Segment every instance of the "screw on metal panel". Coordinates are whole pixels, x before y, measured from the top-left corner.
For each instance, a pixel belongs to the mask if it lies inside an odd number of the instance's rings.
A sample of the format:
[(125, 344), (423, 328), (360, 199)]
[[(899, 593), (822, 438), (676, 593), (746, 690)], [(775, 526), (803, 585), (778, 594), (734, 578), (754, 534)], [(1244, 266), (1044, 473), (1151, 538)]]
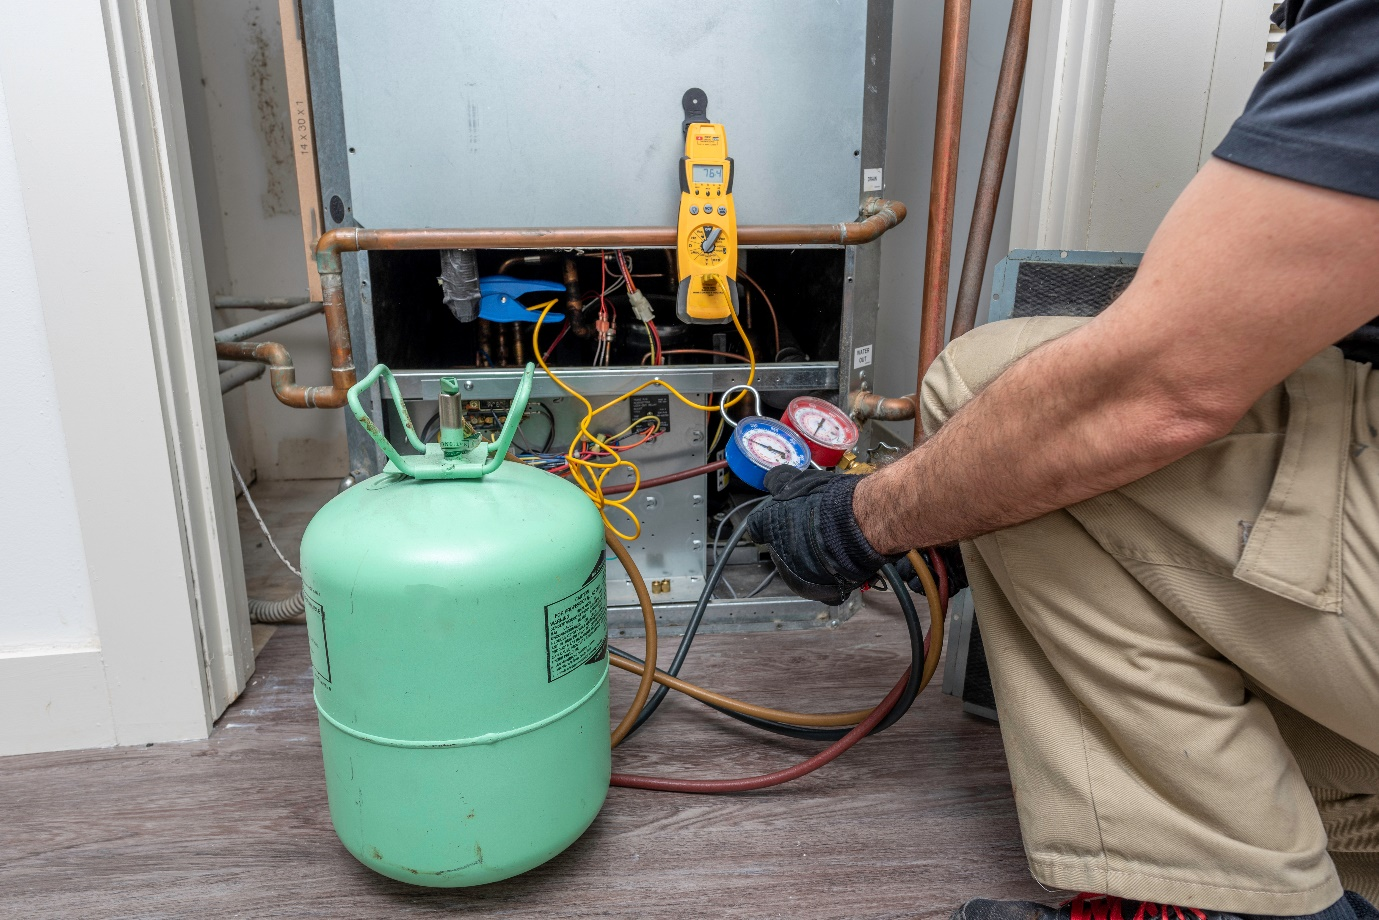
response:
[(831, 619), (828, 624), (828, 628), (835, 628), (839, 625), (839, 621), (835, 619)]
[(474, 382), (471, 380), (465, 380), (463, 384), (465, 390), (472, 390), (474, 387)]
[(694, 443), (698, 443), (702, 441), (704, 437), (704, 431), (697, 429), (695, 429), (690, 432), (690, 440)]
[(645, 508), (649, 510), (657, 507), (659, 503), (658, 498), (653, 495), (645, 496), (644, 502)]
[(701, 505), (703, 502), (703, 496), (699, 494), (695, 494), (691, 496), (691, 505)]
[(696, 539), (691, 540), (691, 548), (696, 551), (702, 549), (704, 544), (702, 540)]

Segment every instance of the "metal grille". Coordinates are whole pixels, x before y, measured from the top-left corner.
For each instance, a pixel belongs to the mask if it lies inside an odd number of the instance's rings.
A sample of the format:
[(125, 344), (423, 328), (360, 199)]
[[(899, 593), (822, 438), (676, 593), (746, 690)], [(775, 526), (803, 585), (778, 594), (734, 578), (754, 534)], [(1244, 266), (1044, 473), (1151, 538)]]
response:
[(1096, 264), (1066, 264), (1029, 261), (1021, 263), (1017, 279), (1012, 317), (1051, 316), (1094, 316), (1116, 299), (1127, 287), (1137, 270), (1135, 266)]

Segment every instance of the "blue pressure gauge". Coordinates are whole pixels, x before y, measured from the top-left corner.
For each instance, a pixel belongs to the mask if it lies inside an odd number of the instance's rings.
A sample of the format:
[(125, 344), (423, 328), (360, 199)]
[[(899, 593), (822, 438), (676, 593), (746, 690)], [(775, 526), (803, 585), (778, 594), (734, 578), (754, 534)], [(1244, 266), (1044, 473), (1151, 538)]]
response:
[(756, 416), (745, 419), (738, 423), (725, 449), (726, 459), (732, 472), (745, 483), (759, 490), (765, 491), (764, 479), (768, 471), (783, 464), (803, 471), (810, 463), (810, 449), (798, 434), (781, 423), (768, 417)]

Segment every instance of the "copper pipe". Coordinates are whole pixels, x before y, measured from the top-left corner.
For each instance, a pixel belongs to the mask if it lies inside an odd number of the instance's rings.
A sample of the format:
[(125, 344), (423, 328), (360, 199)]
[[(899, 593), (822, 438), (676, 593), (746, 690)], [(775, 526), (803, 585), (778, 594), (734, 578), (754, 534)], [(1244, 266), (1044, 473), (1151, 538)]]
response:
[[(297, 408), (339, 408), (345, 404), (345, 393), (348, 387), (330, 386), (304, 387), (296, 384), (293, 360), (285, 347), (277, 342), (223, 342), (216, 345), (217, 358), (236, 361), (256, 361), (268, 367), (273, 391), (279, 400), (289, 406)], [(348, 386), (354, 385), (352, 378)]]
[[(676, 229), (671, 227), (638, 227), (634, 228), (436, 229), (388, 230), (339, 228), (326, 232), (317, 243), (316, 254), (330, 352), (332, 385), (305, 388), (296, 384), (292, 357), (280, 343), (218, 343), (217, 354), (224, 359), (257, 361), (268, 365), (275, 396), (286, 405), (302, 408), (337, 408), (346, 405), (347, 391), (356, 381), (342, 282), (341, 252), (376, 250), (503, 249), (658, 248), (675, 246)], [(904, 204), (873, 199), (865, 209), (866, 218), (856, 222), (827, 225), (748, 226), (739, 229), (740, 245), (854, 245), (870, 242), (905, 219)]]
[[(953, 223), (971, 5), (971, 0), (945, 0), (942, 29), (939, 82), (921, 309), (920, 345), (916, 387), (917, 392), (928, 367), (943, 348), (953, 230)], [(914, 439), (917, 444), (923, 437), (922, 425), (916, 417)]]
[(586, 323), (583, 313), (583, 306), (579, 288), (578, 267), (573, 257), (565, 256), (563, 267), (563, 281), (566, 287), (566, 317), (570, 329), (577, 337), (586, 339), (592, 337), (595, 332), (594, 328)]
[(885, 397), (866, 391), (857, 391), (852, 394), (850, 410), (854, 419), (861, 421), (872, 419), (883, 421), (899, 421), (915, 419), (917, 411), (917, 401), (914, 395), (898, 397)]
[(975, 325), (1000, 193), (1015, 123), (1028, 50), (1033, 0), (1014, 0), (983, 157), (971, 224), (959, 283), (950, 341), (970, 331)]
[[(580, 249), (603, 248), (660, 248), (676, 246), (676, 227), (634, 227), (616, 228), (592, 227), (580, 228), (486, 229), (436, 229), (378, 230), (359, 228), (338, 228), (324, 233), (316, 247), (319, 271), (339, 273), (341, 252), (387, 250), (465, 249)], [(857, 245), (873, 241), (905, 219), (906, 208), (899, 202), (876, 200), (868, 204), (865, 218), (855, 222), (819, 225), (760, 225), (739, 227), (738, 238), (739, 245)]]

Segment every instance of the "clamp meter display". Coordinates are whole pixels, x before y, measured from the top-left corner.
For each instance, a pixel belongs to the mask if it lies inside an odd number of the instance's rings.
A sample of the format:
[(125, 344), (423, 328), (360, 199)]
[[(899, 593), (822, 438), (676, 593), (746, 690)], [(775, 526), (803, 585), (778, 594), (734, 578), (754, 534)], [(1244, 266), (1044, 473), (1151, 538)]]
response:
[(708, 122), (706, 94), (698, 88), (687, 91), (682, 100), (685, 116), (685, 153), (680, 162), (681, 197), (677, 227), (677, 252), (678, 274), (677, 316), (684, 323), (726, 323), (738, 309), (738, 293), (736, 285), (737, 253), (737, 227), (732, 195), (734, 163), (728, 156), (724, 126)]

